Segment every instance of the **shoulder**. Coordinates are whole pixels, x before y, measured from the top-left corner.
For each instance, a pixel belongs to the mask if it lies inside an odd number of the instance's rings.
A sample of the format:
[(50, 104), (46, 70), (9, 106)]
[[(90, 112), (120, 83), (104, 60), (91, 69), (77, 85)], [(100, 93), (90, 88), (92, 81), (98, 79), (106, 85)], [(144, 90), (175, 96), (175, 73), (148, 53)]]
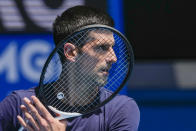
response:
[(5, 101), (6, 100), (8, 100), (13, 99), (11, 100), (16, 99), (21, 99), (25, 97), (30, 97), (31, 95), (35, 95), (35, 88), (29, 88), (31, 89), (21, 90), (17, 90), (13, 91), (9, 94), (7, 95), (9, 96), (5, 97), (1, 103)]
[(22, 100), (25, 97), (29, 97), (34, 94), (34, 88), (30, 88), (32, 89), (22, 90), (17, 90), (12, 92), (0, 102), (0, 131), (2, 127), (4, 129), (13, 128), (13, 129), (20, 126), (17, 120), (17, 115), (22, 115), (22, 113), (20, 107), (21, 104), (24, 104)]
[(22, 90), (17, 90), (12, 92), (0, 102), (0, 105), (1, 113), (10, 110), (18, 111), (21, 104), (23, 104), (22, 98), (23, 99), (25, 97), (31, 98), (30, 97), (30, 96), (35, 94), (34, 92), (34, 88), (30, 88), (32, 89)]
[[(117, 94), (113, 99), (106, 104), (110, 109), (111, 107), (113, 111), (114, 110), (118, 110), (122, 108), (123, 107), (134, 109), (139, 111), (138, 105), (137, 105), (136, 101), (132, 98), (125, 95), (123, 95)], [(104, 90), (104, 91), (103, 95), (104, 94), (106, 98), (112, 94), (112, 92), (107, 90)], [(114, 107), (116, 108), (113, 109), (113, 107)]]
[(13, 95), (13, 96), (21, 98), (21, 99), (25, 97), (29, 98), (33, 95), (35, 95), (35, 88), (28, 88), (30, 89), (22, 90), (18, 90), (14, 91), (9, 95)]
[(105, 113), (109, 115), (106, 115), (107, 119), (106, 117), (108, 123), (107, 124), (109, 127), (109, 129), (124, 130), (128, 130), (132, 131), (133, 130), (137, 130), (139, 125), (140, 117), (140, 113), (139, 108), (136, 102), (133, 98), (123, 95), (117, 95), (109, 102), (105, 105)]
[(118, 95), (114, 97), (108, 104), (109, 108), (111, 108), (112, 111), (117, 112), (122, 111), (120, 110), (124, 111), (128, 111), (126, 112), (130, 114), (132, 112), (133, 114), (133, 112), (139, 115), (139, 108), (136, 102), (133, 98), (123, 95)]

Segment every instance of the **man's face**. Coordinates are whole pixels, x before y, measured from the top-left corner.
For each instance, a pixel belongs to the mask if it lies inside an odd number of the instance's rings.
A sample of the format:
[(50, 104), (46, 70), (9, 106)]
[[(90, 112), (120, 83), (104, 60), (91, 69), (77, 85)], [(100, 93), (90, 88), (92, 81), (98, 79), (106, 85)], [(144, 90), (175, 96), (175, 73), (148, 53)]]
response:
[(85, 77), (81, 79), (84, 80), (92, 84), (94, 84), (98, 86), (103, 86), (106, 84), (109, 73), (109, 71), (113, 63), (117, 62), (117, 58), (114, 52), (113, 47), (115, 42), (114, 41), (113, 34), (109, 32), (97, 32), (91, 31), (89, 34), (91, 40), (84, 45), (81, 49), (81, 53), (82, 52), (77, 58), (78, 58), (77, 66), (79, 67), (80, 73)]

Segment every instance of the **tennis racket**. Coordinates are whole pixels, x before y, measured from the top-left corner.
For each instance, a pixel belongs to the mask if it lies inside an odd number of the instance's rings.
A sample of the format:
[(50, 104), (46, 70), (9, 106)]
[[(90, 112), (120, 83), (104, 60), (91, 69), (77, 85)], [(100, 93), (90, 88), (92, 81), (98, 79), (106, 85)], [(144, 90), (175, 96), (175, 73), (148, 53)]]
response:
[(129, 77), (133, 67), (134, 57), (132, 47), (128, 40), (121, 33), (115, 29), (111, 27), (104, 25), (89, 25), (79, 29), (59, 43), (56, 47), (51, 53), (46, 61), (41, 74), (39, 85), (36, 89), (36, 95), (46, 108), (48, 108), (58, 115), (56, 118), (60, 120), (68, 118), (73, 117), (84, 115), (92, 112), (98, 109), (114, 98), (117, 93), (122, 89)]

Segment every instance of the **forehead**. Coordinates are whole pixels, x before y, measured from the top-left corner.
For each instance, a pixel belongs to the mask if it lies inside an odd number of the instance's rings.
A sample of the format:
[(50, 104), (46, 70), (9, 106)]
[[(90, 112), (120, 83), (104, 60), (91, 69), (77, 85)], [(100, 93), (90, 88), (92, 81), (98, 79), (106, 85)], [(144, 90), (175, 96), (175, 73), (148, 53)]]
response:
[(113, 34), (111, 31), (101, 30), (94, 30), (96, 31), (91, 31), (88, 33), (88, 37), (93, 41), (94, 40), (96, 40), (102, 43), (102, 42), (106, 43), (104, 42), (110, 43), (114, 43), (114, 39)]
[(86, 51), (92, 48), (100, 45), (109, 46), (114, 46), (114, 40), (113, 33), (109, 31), (101, 30), (94, 30), (96, 31), (92, 31), (88, 32), (88, 37), (89, 41), (88, 39), (87, 41), (82, 48), (83, 52), (84, 51), (86, 50)]

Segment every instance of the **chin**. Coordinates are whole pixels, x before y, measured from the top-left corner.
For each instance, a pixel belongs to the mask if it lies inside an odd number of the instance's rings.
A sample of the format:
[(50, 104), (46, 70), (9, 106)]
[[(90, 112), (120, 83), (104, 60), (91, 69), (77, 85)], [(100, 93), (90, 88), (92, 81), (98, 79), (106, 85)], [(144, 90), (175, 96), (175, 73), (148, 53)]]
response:
[(107, 83), (107, 78), (101, 78), (99, 77), (96, 81), (97, 85), (100, 87), (102, 87), (106, 85)]

